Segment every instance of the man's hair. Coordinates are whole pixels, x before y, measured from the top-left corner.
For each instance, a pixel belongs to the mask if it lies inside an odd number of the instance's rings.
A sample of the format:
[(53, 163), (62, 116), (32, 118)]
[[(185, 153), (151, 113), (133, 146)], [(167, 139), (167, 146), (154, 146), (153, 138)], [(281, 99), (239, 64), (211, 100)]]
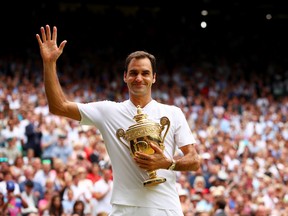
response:
[(156, 73), (156, 58), (151, 54), (147, 52), (143, 51), (135, 51), (128, 55), (125, 61), (125, 72), (127, 72), (129, 63), (130, 63), (132, 59), (140, 59), (147, 58), (149, 59), (151, 63), (153, 75), (154, 74)]
[(224, 210), (226, 205), (226, 201), (224, 197), (220, 196), (221, 197), (217, 197), (215, 203), (219, 208)]

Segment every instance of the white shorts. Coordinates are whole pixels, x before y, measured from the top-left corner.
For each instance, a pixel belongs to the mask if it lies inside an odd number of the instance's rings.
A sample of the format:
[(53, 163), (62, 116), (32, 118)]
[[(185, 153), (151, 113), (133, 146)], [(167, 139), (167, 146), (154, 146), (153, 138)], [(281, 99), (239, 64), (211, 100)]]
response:
[(153, 216), (183, 216), (183, 214), (182, 210), (161, 209), (153, 208), (142, 207), (132, 206), (118, 205), (114, 204), (112, 206), (112, 210), (109, 216)]

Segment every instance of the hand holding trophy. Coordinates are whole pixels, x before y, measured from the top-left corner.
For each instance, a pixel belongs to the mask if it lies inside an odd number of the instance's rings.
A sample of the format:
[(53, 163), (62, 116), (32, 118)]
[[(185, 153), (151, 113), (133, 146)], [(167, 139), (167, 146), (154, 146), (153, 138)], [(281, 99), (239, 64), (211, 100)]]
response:
[[(137, 106), (137, 115), (135, 115), (133, 119), (137, 122), (135, 125), (130, 126), (126, 132), (121, 128), (117, 130), (116, 134), (119, 141), (129, 148), (131, 156), (135, 156), (135, 153), (139, 151), (148, 154), (154, 154), (154, 149), (150, 145), (151, 142), (157, 144), (163, 151), (165, 146), (164, 145), (164, 141), (170, 126), (170, 120), (166, 117), (161, 117), (160, 124), (147, 119), (147, 115), (142, 113), (142, 110), (140, 106)], [(149, 178), (143, 182), (144, 186), (152, 186), (157, 185), (166, 181), (166, 179), (162, 177), (157, 176), (156, 170), (148, 171)], [(166, 125), (166, 129), (163, 136), (161, 136), (162, 132), (165, 128)], [(122, 141), (125, 140), (128, 144)]]

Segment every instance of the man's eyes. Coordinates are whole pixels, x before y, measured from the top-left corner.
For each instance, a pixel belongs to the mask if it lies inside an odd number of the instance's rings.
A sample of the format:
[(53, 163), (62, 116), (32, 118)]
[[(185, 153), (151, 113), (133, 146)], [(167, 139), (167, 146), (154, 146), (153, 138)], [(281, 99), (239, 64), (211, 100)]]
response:
[(136, 75), (141, 74), (143, 76), (148, 76), (151, 74), (148, 72), (143, 72), (141, 73), (133, 72), (128, 73), (131, 75), (129, 76), (138, 76)]

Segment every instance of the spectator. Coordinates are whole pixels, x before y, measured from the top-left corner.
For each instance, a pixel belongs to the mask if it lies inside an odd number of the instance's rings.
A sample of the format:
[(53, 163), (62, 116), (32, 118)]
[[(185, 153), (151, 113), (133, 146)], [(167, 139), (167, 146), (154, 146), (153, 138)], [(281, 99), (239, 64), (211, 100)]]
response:
[(34, 151), (34, 156), (37, 157), (41, 157), (42, 153), (41, 144), (42, 132), (40, 127), (41, 125), (41, 116), (31, 113), (30, 114), (28, 118), (28, 119), (30, 123), (26, 126), (25, 130), (25, 134), (27, 138), (27, 141), (24, 146), (24, 150), (26, 151), (29, 149), (33, 149)]
[[(23, 136), (23, 132), (22, 134), (21, 129), (17, 123), (19, 121), (14, 117), (10, 118), (7, 120), (7, 124), (5, 128), (4, 129), (0, 131), (0, 137), (2, 136), (3, 141), (8, 140), (12, 138), (13, 138), (17, 139), (15, 141), (16, 144), (15, 144), (19, 149), (22, 148)], [(2, 141), (0, 138), (0, 142)]]
[(23, 199), (21, 195), (17, 193), (16, 195), (15, 190), (15, 183), (12, 181), (7, 181), (6, 184), (6, 191), (7, 191), (5, 203), (3, 209), (4, 209), (3, 213), (5, 214), (3, 215), (16, 215), (21, 214), (21, 210), (22, 206), (24, 208), (28, 207), (27, 203), (25, 199)]
[(52, 154), (54, 158), (59, 158), (65, 163), (67, 163), (69, 158), (73, 151), (73, 148), (69, 142), (68, 144), (67, 136), (65, 132), (60, 132), (58, 135), (57, 143), (55, 147), (53, 148), (53, 152), (50, 154)]
[(56, 125), (52, 123), (50, 124), (43, 124), (42, 128), (41, 147), (42, 153), (41, 157), (43, 158), (52, 159), (54, 155), (52, 154), (53, 152), (53, 150), (57, 142), (57, 134), (56, 136), (55, 131)]
[(112, 206), (110, 202), (112, 194), (113, 182), (112, 174), (112, 170), (108, 167), (103, 167), (105, 168), (101, 169), (102, 177), (101, 179), (94, 183), (94, 186), (92, 194), (93, 194), (93, 199), (94, 197), (97, 201), (97, 205), (92, 206), (94, 207), (95, 214), (97, 214), (100, 212), (105, 212), (110, 213), (112, 209)]
[(72, 189), (70, 188), (68, 188), (67, 191), (67, 199), (63, 199), (62, 202), (63, 209), (65, 214), (70, 215), (73, 213), (74, 208), (74, 204), (76, 200), (74, 197), (74, 193)]
[[(7, 196), (8, 192), (7, 190), (8, 186), (12, 186), (11, 187), (10, 193), (11, 191), (15, 194), (13, 195), (19, 195), (20, 193), (20, 188), (18, 182), (14, 180), (13, 179), (11, 172), (9, 170), (7, 171), (3, 171), (3, 179), (0, 183), (0, 192), (4, 194), (5, 198)], [(13, 185), (12, 183), (13, 181)], [(12, 189), (13, 187), (13, 191)]]
[(17, 156), (14, 161), (13, 164), (10, 165), (10, 170), (13, 177), (13, 179), (15, 179), (20, 182), (21, 180), (20, 178), (24, 173), (25, 166), (24, 161), (22, 155), (22, 154), (18, 156)]
[(196, 176), (194, 181), (193, 186), (191, 190), (191, 194), (196, 194), (198, 192), (202, 192), (200, 193), (205, 194), (209, 193), (209, 189), (207, 188), (206, 187), (206, 182), (204, 177), (200, 175)]
[(21, 176), (21, 181), (19, 178), (19, 183), (20, 191), (23, 192), (25, 188), (25, 185), (28, 180), (33, 182), (33, 190), (35, 195), (38, 199), (42, 199), (44, 195), (44, 190), (42, 186), (39, 182), (34, 181), (34, 170), (32, 166), (28, 166), (23, 168), (24, 176)]
[(184, 213), (184, 215), (188, 212), (193, 210), (193, 206), (191, 202), (190, 203), (190, 199), (189, 190), (184, 189), (180, 189), (178, 192), (181, 205), (183, 213)]
[(34, 193), (33, 189), (34, 185), (33, 181), (29, 180), (28, 179), (25, 183), (25, 187), (23, 192), (21, 192), (21, 196), (23, 200), (27, 203), (27, 207), (23, 207), (21, 208), (21, 212), (23, 216), (28, 216), (32, 213), (38, 213), (38, 209), (37, 205), (39, 200), (39, 196), (38, 198)]
[(214, 204), (214, 211), (213, 216), (227, 216), (226, 211), (225, 213), (226, 202), (225, 198), (223, 196), (219, 196), (215, 199)]
[(53, 181), (56, 179), (56, 172), (53, 168), (52, 170), (52, 163), (50, 159), (42, 159), (42, 169), (37, 170), (34, 176), (34, 181), (40, 183), (43, 188), (45, 188), (46, 183), (47, 179), (49, 179)]
[(37, 207), (38, 205), (38, 210), (39, 216), (42, 216), (45, 211), (48, 210), (49, 206), (49, 204), (53, 195), (53, 192), (46, 190), (44, 193), (44, 197), (41, 199), (39, 201)]
[(64, 212), (63, 206), (61, 200), (61, 196), (58, 194), (54, 194), (51, 199), (48, 210), (46, 210), (43, 212), (43, 216), (50, 216), (54, 215), (61, 216), (66, 216), (66, 214)]
[(54, 165), (56, 172), (56, 177), (54, 182), (55, 190), (61, 193), (62, 194), (64, 189), (66, 185), (65, 178), (64, 180), (65, 176), (66, 172), (67, 174), (66, 165), (63, 165), (59, 166), (56, 170), (56, 168)]
[(77, 170), (76, 171), (72, 176), (72, 181), (70, 182), (69, 178), (65, 180), (66, 182), (66, 188), (64, 189), (63, 196), (63, 200), (68, 200), (68, 191), (71, 189), (73, 191), (74, 199), (77, 200), (82, 200), (85, 204), (85, 213), (87, 213), (91, 211), (90, 204), (89, 206), (92, 196), (91, 188), (89, 191), (89, 186), (87, 189), (87, 186), (79, 182), (81, 178), (81, 172), (78, 173)]
[(5, 148), (0, 148), (0, 153), (7, 158), (10, 165), (14, 164), (15, 159), (19, 156), (22, 156), (22, 152), (20, 148), (17, 145), (17, 141), (16, 137), (10, 137), (6, 139), (6, 144)]
[(81, 200), (77, 200), (74, 202), (72, 215), (85, 216), (91, 215), (84, 212), (85, 208), (85, 203)]

